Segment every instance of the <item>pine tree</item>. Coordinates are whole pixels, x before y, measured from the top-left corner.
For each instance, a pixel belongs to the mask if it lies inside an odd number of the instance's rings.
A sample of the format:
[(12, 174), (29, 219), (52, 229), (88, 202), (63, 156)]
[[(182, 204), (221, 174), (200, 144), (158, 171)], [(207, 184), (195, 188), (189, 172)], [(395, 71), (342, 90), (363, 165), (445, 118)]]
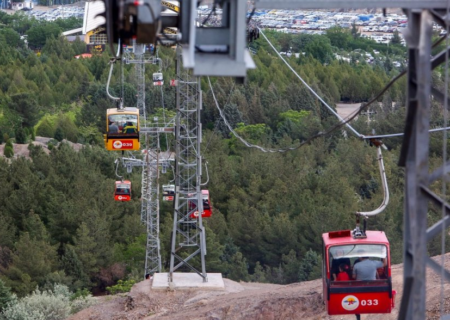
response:
[(261, 265), (259, 261), (257, 261), (254, 271), (253, 275), (251, 275), (251, 278), (252, 282), (265, 283), (267, 282), (266, 275), (266, 273)]
[(300, 281), (299, 280), (298, 276), (300, 265), (300, 263), (297, 258), (296, 254), (294, 250), (291, 250), (288, 255), (282, 255), (283, 268), (284, 272), (284, 277), (286, 281), (286, 283), (291, 283)]
[(74, 250), (82, 264), (83, 268), (83, 272), (89, 275), (92, 275), (99, 270), (99, 266), (102, 261), (98, 261), (98, 257), (101, 253), (95, 238), (91, 233), (90, 228), (84, 221), (76, 232), (77, 234), (74, 240)]
[(58, 141), (62, 141), (64, 138), (64, 133), (61, 127), (57, 127), (55, 131), (54, 138)]
[(360, 35), (360, 34), (356, 25), (354, 21), (352, 24), (352, 26), (351, 33), (354, 39), (358, 38)]
[(233, 267), (230, 272), (228, 276), (231, 279), (237, 281), (249, 281), (248, 266), (246, 259), (243, 256), (241, 252), (237, 252), (232, 258), (232, 265)]
[(5, 272), (5, 282), (19, 295), (25, 295), (29, 293), (39, 285), (44, 285), (46, 276), (50, 274), (54, 269), (56, 265), (57, 259), (56, 247), (51, 246), (47, 241), (39, 241), (32, 239), (28, 233), (23, 233), (16, 245), (16, 249), (12, 256), (12, 264)]
[(14, 223), (13, 219), (8, 216), (0, 214), (0, 247), (2, 246), (6, 246), (10, 248), (13, 248), (14, 241), (15, 237), (16, 227)]
[(31, 238), (38, 241), (44, 240), (45, 241), (49, 239), (48, 233), (44, 224), (41, 219), (39, 215), (35, 214), (34, 210), (30, 210), (29, 214), (25, 217), (23, 224), (23, 226), (26, 232), (28, 232)]
[(61, 264), (64, 269), (65, 273), (73, 279), (73, 283), (72, 283), (71, 287), (74, 291), (80, 288), (90, 287), (91, 283), (89, 277), (83, 270), (83, 265), (74, 249), (74, 247), (68, 244), (65, 248), (65, 252), (61, 259)]
[(10, 288), (6, 286), (2, 280), (0, 278), (0, 314), (7, 305), (9, 301), (10, 302), (12, 298), (12, 294), (10, 292)]
[(23, 128), (21, 127), (19, 127), (15, 132), (15, 137), (16, 143), (21, 144), (25, 144), (26, 142), (27, 136)]
[(321, 275), (321, 259), (319, 255), (314, 251), (310, 249), (309, 250), (305, 255), (305, 256), (300, 265), (299, 272), (299, 277), (300, 281), (304, 281), (316, 279), (320, 277)]
[(399, 33), (396, 29), (393, 34), (393, 36), (391, 40), (391, 44), (401, 44), (401, 38)]

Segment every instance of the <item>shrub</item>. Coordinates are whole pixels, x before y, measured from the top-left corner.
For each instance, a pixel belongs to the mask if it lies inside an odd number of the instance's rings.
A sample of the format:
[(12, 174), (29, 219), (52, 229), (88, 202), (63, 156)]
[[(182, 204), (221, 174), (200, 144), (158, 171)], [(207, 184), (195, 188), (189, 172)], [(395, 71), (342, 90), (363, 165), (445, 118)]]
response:
[(55, 284), (52, 290), (45, 290), (41, 291), (37, 289), (30, 295), (19, 300), (16, 295), (12, 295), (2, 314), (0, 314), (0, 319), (9, 320), (62, 320), (67, 318), (71, 313), (75, 313), (95, 304), (96, 300), (86, 289), (73, 294), (69, 290), (67, 286), (59, 284)]
[(3, 317), (7, 320), (20, 320), (24, 319), (43, 320), (61, 320), (67, 318), (70, 314), (71, 310), (70, 299), (70, 293), (67, 286), (56, 284), (54, 287), (53, 291), (41, 291), (37, 289), (30, 295), (19, 300), (15, 299), (7, 305), (3, 312)]
[(76, 313), (93, 305), (97, 303), (96, 299), (91, 296), (93, 295), (89, 294), (86, 296), (80, 296), (71, 302), (71, 312), (72, 314)]
[(4, 156), (8, 158), (12, 158), (14, 156), (14, 152), (13, 147), (6, 145), (5, 144), (4, 152)]
[(56, 136), (56, 133), (60, 130), (63, 137), (72, 142), (77, 142), (78, 138), (79, 131), (73, 120), (67, 115), (63, 115), (58, 118), (58, 119), (56, 127), (55, 138), (56, 139), (60, 141)]
[(128, 292), (130, 291), (135, 282), (134, 280), (130, 280), (122, 281), (124, 280), (119, 280), (117, 284), (113, 286), (105, 288), (107, 289), (107, 290), (110, 294), (114, 294)]
[(77, 289), (77, 291), (71, 295), (70, 300), (73, 301), (79, 298), (84, 298), (90, 296), (91, 294), (88, 289), (84, 288), (82, 289)]
[(51, 121), (47, 118), (44, 118), (41, 123), (37, 126), (36, 131), (36, 135), (46, 137), (53, 137), (55, 133), (54, 126)]
[(2, 314), (3, 317), (0, 319), (11, 320), (23, 320), (27, 319), (40, 320), (46, 320), (45, 316), (36, 310), (30, 310), (26, 304), (19, 303), (16, 295), (13, 295), (13, 299), (4, 310)]

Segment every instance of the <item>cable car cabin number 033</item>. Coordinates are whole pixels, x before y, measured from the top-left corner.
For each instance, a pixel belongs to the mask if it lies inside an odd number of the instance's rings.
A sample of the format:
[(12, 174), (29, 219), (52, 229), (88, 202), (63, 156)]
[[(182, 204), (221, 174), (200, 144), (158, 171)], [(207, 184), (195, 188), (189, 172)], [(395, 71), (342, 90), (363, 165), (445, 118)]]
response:
[(104, 137), (105, 146), (107, 150), (111, 151), (130, 150), (140, 150), (139, 135), (139, 112), (137, 108), (132, 108), (114, 109), (107, 109), (106, 125), (107, 133)]
[(389, 243), (384, 232), (378, 231), (366, 231), (367, 238), (354, 238), (349, 229), (344, 231), (330, 232), (322, 235), (323, 241), (323, 297), (329, 315), (384, 313), (390, 313), (394, 307), (395, 292), (392, 288)]

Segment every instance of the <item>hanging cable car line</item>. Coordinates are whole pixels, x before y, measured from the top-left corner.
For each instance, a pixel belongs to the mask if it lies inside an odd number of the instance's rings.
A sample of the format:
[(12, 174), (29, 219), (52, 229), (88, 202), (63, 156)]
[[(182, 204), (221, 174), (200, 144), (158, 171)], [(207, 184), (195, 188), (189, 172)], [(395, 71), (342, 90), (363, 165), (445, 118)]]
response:
[(109, 93), (109, 89), (111, 77), (113, 70), (114, 64), (116, 61), (116, 59), (114, 58), (112, 59), (111, 59), (109, 63), (110, 63), (110, 69), (107, 82), (106, 91), (107, 94), (110, 99), (117, 101), (122, 100), (122, 98), (120, 97), (116, 97), (112, 96), (110, 92)]
[(115, 172), (116, 176), (120, 179), (123, 180), (123, 176), (120, 176), (118, 173), (119, 158), (115, 160), (116, 167)]
[[(368, 212), (358, 212), (355, 214), (362, 216), (372, 216), (376, 215), (380, 213), (385, 209), (389, 202), (389, 191), (386, 174), (382, 155), (381, 148), (382, 145), (378, 145), (377, 148), (377, 159), (379, 163), (379, 169), (382, 182), (383, 193), (384, 195), (383, 200), (379, 207), (376, 209), (372, 211)], [(377, 145), (378, 140), (374, 139), (371, 139), (371, 141), (375, 141), (375, 145)]]
[(290, 65), (282, 56), (276, 49), (266, 36), (263, 31), (259, 28), (258, 29), (259, 31), (263, 36), (267, 42), (279, 57), (286, 65), (295, 75), (305, 86), (326, 108), (338, 118), (340, 122), (353, 132), (356, 136), (360, 138), (364, 136), (358, 132), (346, 121), (330, 106), (309, 86), (306, 82)]
[(120, 78), (121, 84), (121, 95), (123, 102), (124, 105), (125, 103), (125, 95), (124, 91), (125, 81), (124, 72), (124, 68), (125, 62), (124, 64), (124, 59), (121, 59), (121, 80)]
[[(121, 100), (122, 100), (123, 96), (123, 91), (122, 94), (122, 98), (120, 97), (115, 97), (110, 94), (109, 90), (110, 82), (115, 62), (119, 59), (120, 49), (120, 40), (119, 40), (117, 52), (115, 57), (110, 59), (110, 68), (107, 83), (106, 88), (106, 92), (109, 98), (116, 101)], [(123, 105), (122, 104), (119, 108), (121, 109)], [(122, 81), (123, 83), (123, 78)]]
[[(236, 82), (234, 81), (233, 80), (233, 84), (228, 95), (227, 100), (224, 105), (224, 111), (226, 107), (227, 106), (231, 99), (232, 94), (234, 90)], [(205, 148), (205, 152), (207, 151), (212, 140), (213, 135), (212, 134), (208, 141)], [(215, 122), (213, 132), (214, 134), (217, 129), (217, 127), (219, 122), (217, 120), (216, 123)]]
[(203, 185), (207, 185), (209, 181), (209, 176), (208, 165), (207, 167), (208, 163), (206, 160), (205, 165), (205, 166), (207, 177), (207, 178), (206, 182), (200, 184), (203, 186)]
[[(230, 132), (246, 146), (250, 148), (254, 148), (258, 149), (263, 152), (274, 153), (278, 152), (282, 153), (295, 150), (309, 143), (318, 138), (326, 136), (330, 134), (336, 130), (342, 127), (348, 122), (352, 120), (357, 116), (357, 113), (353, 115), (344, 122), (338, 124), (323, 132), (319, 132), (319, 133), (308, 138), (296, 146), (282, 149), (275, 149), (262, 147), (248, 142), (237, 133), (231, 126), (227, 120), (222, 109), (220, 107), (216, 98), (213, 87), (210, 80), (209, 75), (207, 78), (213, 99), (221, 117)], [(395, 133), (397, 134), (377, 135), (367, 135), (369, 136), (362, 135), (361, 137), (362, 139), (385, 138), (395, 137), (404, 135), (404, 133)], [(445, 128), (441, 128), (433, 129), (429, 130), (430, 133), (437, 132), (445, 130), (450, 129), (450, 126)], [(393, 79), (391, 82), (395, 81), (397, 79)]]
[(225, 117), (223, 111), (220, 107), (217, 100), (210, 80), (209, 76), (207, 76), (208, 81), (213, 98), (213, 99), (221, 117), (227, 127), (234, 136), (239, 139), (242, 143), (248, 147), (258, 149), (263, 152), (268, 152), (272, 153), (279, 152), (286, 152), (292, 150), (294, 150), (305, 144), (309, 142), (309, 140), (306, 141), (302, 143), (298, 146), (284, 149), (276, 149), (266, 148), (256, 145), (252, 144), (248, 142), (237, 133), (231, 126)]
[[(397, 137), (404, 136), (404, 133), (398, 133), (394, 134), (377, 135), (369, 136), (364, 136), (364, 139), (378, 138), (379, 139)], [(431, 129), (428, 132), (432, 133), (444, 131), (450, 130), (450, 126), (447, 126), (447, 127)]]
[[(403, 136), (405, 133), (400, 133), (381, 135), (374, 136), (370, 135), (365, 135), (361, 134), (354, 129), (349, 123), (359, 115), (363, 111), (370, 105), (378, 100), (396, 81), (406, 74), (406, 71), (403, 71), (399, 74), (390, 80), (390, 81), (376, 96), (366, 103), (362, 104), (361, 107), (354, 112), (348, 117), (344, 119), (337, 114), (332, 107), (327, 104), (298, 74), (282, 56), (276, 49), (263, 32), (259, 27), (258, 29), (263, 36), (267, 42), (280, 58), (305, 86), (309, 89), (311, 93), (319, 99), (341, 122), (336, 126), (331, 128), (332, 130), (327, 131), (327, 134), (345, 125), (358, 137), (362, 139), (370, 139), (374, 137), (381, 138), (386, 138), (399, 136)], [(450, 127), (446, 127), (444, 128), (440, 128), (429, 130), (429, 132), (438, 132), (444, 130), (450, 129)], [(446, 37), (442, 37), (434, 43), (433, 47), (435, 47), (441, 43)], [(322, 136), (321, 133), (306, 140), (309, 141)]]

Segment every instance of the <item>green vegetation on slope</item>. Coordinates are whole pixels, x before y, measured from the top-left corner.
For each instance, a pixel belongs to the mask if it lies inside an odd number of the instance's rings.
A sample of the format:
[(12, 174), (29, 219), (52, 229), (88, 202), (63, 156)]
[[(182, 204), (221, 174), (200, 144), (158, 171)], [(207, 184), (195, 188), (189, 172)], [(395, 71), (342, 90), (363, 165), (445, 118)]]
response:
[[(100, 134), (104, 131), (106, 109), (116, 105), (106, 96), (105, 85), (109, 69), (107, 52), (89, 59), (73, 59), (85, 49), (80, 41), (70, 43), (56, 35), (67, 27), (60, 22), (48, 23), (48, 30), (60, 30), (37, 39), (42, 47), (39, 55), (24, 46), (18, 35), (33, 35), (32, 30), (42, 25), (19, 15), (8, 16), (0, 13), (0, 120), (1, 141), (29, 141), (36, 134), (86, 143), (86, 147), (77, 153), (64, 143), (47, 154), (42, 149), (30, 146), (32, 159), (0, 160), (0, 275), (3, 299), (9, 299), (8, 288), (21, 296), (29, 295), (37, 286), (50, 290), (55, 283), (65, 284), (73, 291), (88, 288), (103, 291), (121, 279), (141, 279), (143, 270), (146, 238), (145, 229), (140, 223), (140, 174), (136, 169), (130, 177), (133, 184), (133, 200), (128, 203), (114, 203), (112, 194), (115, 177), (113, 161), (117, 155), (104, 151)], [(243, 146), (228, 130), (220, 118), (206, 82), (202, 79), (204, 108), (202, 119), (205, 128), (203, 153), (209, 164), (209, 188), (214, 209), (213, 217), (205, 221), (207, 233), (207, 269), (235, 280), (288, 283), (320, 277), (321, 249), (321, 234), (328, 231), (354, 228), (354, 212), (378, 207), (382, 194), (374, 148), (352, 137), (345, 138), (341, 130), (294, 151), (283, 153), (265, 153)], [(255, 44), (257, 69), (250, 71), (246, 85), (235, 85), (231, 79), (213, 78), (215, 93), (230, 123), (240, 135), (252, 143), (279, 148), (295, 145), (309, 137), (336, 124), (337, 120), (298, 80), (261, 38)], [(386, 62), (406, 53), (400, 45), (383, 51), (376, 43), (355, 36), (343, 30), (336, 29), (323, 36), (293, 35), (266, 33), (279, 49), (293, 47), (293, 51), (305, 53), (288, 59), (293, 68), (331, 105), (339, 101), (364, 102), (375, 96), (392, 76), (400, 72)], [(401, 139), (385, 140), (391, 151), (384, 153), (392, 201), (385, 212), (369, 221), (370, 228), (386, 231), (390, 240), (393, 262), (400, 262), (402, 257), (403, 169), (397, 166)], [(403, 131), (405, 83), (402, 79), (381, 98), (374, 120), (368, 125), (363, 115), (353, 124), (361, 133), (370, 133), (374, 127), (379, 134)], [(173, 215), (171, 203), (163, 203), (161, 210), (161, 234), (163, 266), (167, 268)], [(161, 114), (162, 100), (160, 89), (151, 86), (151, 76), (157, 67), (146, 67), (148, 114)], [(125, 105), (133, 106), (136, 102), (135, 71), (132, 65), (124, 67), (125, 83), (124, 87)], [(174, 79), (174, 52), (167, 48), (160, 48), (164, 78)], [(440, 136), (433, 136), (430, 149), (432, 154), (431, 165), (435, 167), (441, 154)], [(164, 105), (173, 113), (175, 100), (174, 87), (164, 86)], [(357, 47), (372, 53), (375, 48), (382, 53), (373, 64), (366, 63), (361, 52), (354, 52)], [(121, 92), (119, 67), (113, 75), (111, 92)], [(442, 124), (442, 107), (434, 105), (432, 119), (434, 125)], [(433, 80), (438, 87), (443, 85), (441, 70), (437, 70)], [(337, 60), (335, 54), (351, 56), (350, 64)], [(431, 243), (430, 254), (439, 253), (439, 243)], [(430, 212), (430, 222), (437, 220), (441, 213)], [(161, 183), (173, 179), (164, 174)]]

